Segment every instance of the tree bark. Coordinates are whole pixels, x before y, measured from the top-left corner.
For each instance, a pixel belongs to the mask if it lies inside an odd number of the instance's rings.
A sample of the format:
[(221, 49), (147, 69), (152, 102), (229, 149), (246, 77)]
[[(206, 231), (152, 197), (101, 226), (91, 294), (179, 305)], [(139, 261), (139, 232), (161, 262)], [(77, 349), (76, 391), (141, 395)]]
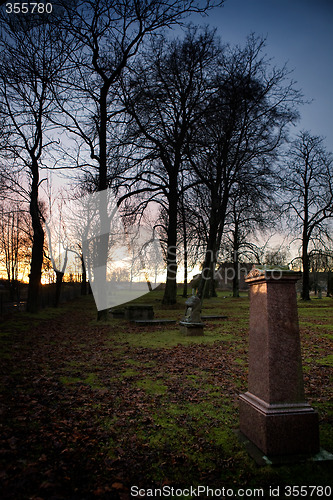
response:
[[(219, 225), (218, 209), (216, 206), (212, 206), (210, 217), (209, 228), (209, 232), (207, 246), (203, 268), (199, 285), (198, 290), (198, 296), (201, 298), (205, 297), (209, 297), (212, 291), (212, 285), (208, 282), (214, 280), (214, 273), (217, 254), (218, 236), (220, 232), (219, 229)], [(214, 194), (212, 197), (213, 205), (214, 205), (217, 198)]]
[(87, 295), (87, 274), (85, 265), (83, 255), (81, 255), (82, 277), (81, 288), (81, 294), (82, 296)]
[(238, 298), (239, 298), (239, 256), (238, 258), (239, 253), (238, 232), (238, 226), (236, 221), (234, 232), (233, 250), (234, 256), (234, 267), (233, 288), (233, 297)]
[(187, 298), (188, 294), (188, 271), (187, 267), (188, 263), (188, 259), (187, 248), (184, 248), (184, 284), (182, 297)]
[(212, 272), (214, 271), (213, 267), (214, 261), (213, 255), (217, 254), (216, 253), (216, 238), (214, 235), (214, 230), (211, 228), (204, 261), (203, 268), (197, 294), (201, 298), (205, 297), (209, 297), (211, 292), (210, 291), (211, 287), (210, 282), (212, 279)]
[(37, 313), (39, 308), (40, 291), (41, 281), (41, 275), (43, 260), (44, 234), (38, 203), (38, 183), (39, 181), (38, 166), (36, 162), (32, 167), (32, 174), (33, 176), (31, 188), (30, 211), (33, 233), (33, 240), (28, 290), (27, 307), (27, 311), (31, 313)]
[(63, 272), (59, 271), (55, 271), (56, 273), (56, 290), (55, 294), (54, 307), (58, 307), (60, 303), (61, 290), (62, 286), (62, 282), (64, 274)]
[(184, 196), (183, 194), (181, 199), (182, 205), (182, 215), (183, 235), (183, 239), (184, 245), (183, 243), (184, 251), (184, 284), (182, 297), (187, 298), (188, 294), (188, 268), (187, 270), (188, 264), (188, 256), (187, 241), (186, 220), (184, 202)]
[(217, 295), (215, 283), (215, 278), (216, 258), (216, 253), (214, 253), (212, 263), (211, 261), (210, 268), (209, 286), (208, 289), (208, 296), (209, 298), (213, 297), (217, 297)]
[[(99, 135), (99, 168), (98, 191), (102, 191), (108, 189), (107, 174), (107, 96), (109, 88), (109, 84), (107, 83), (100, 89), (100, 98), (99, 102), (100, 108)], [(99, 276), (99, 279), (104, 280), (106, 283), (100, 283), (100, 287), (104, 285), (106, 290), (107, 279), (106, 272), (108, 255), (109, 235), (107, 234), (100, 235), (100, 241), (97, 258), (99, 262), (99, 266), (105, 266), (105, 276)], [(104, 225), (104, 223), (108, 217), (107, 210), (107, 206), (100, 206), (99, 210), (101, 229)], [(97, 320), (106, 321), (108, 318), (108, 309), (106, 308), (98, 311)]]
[(239, 275), (238, 277), (239, 271), (239, 263), (238, 259), (234, 261), (234, 269), (233, 288), (233, 297), (235, 298), (239, 298)]
[(327, 297), (329, 297), (333, 295), (333, 278), (332, 274), (330, 270), (328, 270), (327, 277)]
[(310, 297), (310, 269), (308, 251), (308, 240), (307, 235), (303, 234), (302, 249), (302, 256), (303, 274), (302, 291), (301, 296), (302, 300), (306, 300), (307, 301), (311, 300)]
[(168, 199), (169, 203), (169, 221), (167, 235), (167, 274), (166, 285), (162, 302), (165, 305), (171, 305), (177, 303), (177, 263), (176, 256), (177, 234), (177, 208), (178, 204), (177, 183), (177, 176), (173, 176), (175, 177), (170, 179), (170, 186)]

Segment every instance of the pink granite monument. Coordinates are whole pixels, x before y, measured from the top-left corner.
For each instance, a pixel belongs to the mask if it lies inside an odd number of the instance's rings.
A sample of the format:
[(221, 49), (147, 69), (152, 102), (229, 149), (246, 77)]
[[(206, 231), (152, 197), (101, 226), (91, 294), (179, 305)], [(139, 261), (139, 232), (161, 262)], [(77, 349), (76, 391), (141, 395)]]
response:
[(250, 288), (249, 374), (248, 379), (248, 392), (240, 396), (240, 431), (253, 443), (268, 456), (310, 454), (319, 452), (319, 434), (318, 415), (310, 405), (305, 402), (304, 393), (295, 283), (302, 275), (293, 271), (278, 269), (264, 269), (257, 265), (248, 275), (246, 280)]

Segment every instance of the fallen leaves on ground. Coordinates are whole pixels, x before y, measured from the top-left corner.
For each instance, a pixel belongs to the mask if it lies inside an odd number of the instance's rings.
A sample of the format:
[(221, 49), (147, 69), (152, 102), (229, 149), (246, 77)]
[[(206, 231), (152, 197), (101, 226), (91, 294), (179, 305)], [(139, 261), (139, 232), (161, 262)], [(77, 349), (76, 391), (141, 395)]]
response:
[[(83, 306), (68, 308), (59, 317), (34, 323), (23, 330), (13, 327), (11, 335), (3, 338), (4, 348), (1, 364), (3, 390), (1, 442), (3, 498), (40, 500), (45, 498), (79, 500), (94, 498), (127, 499), (130, 485), (187, 484), (189, 480), (219, 485), (222, 477), (231, 481), (237, 467), (238, 480), (243, 476), (245, 482), (248, 472), (238, 470), (242, 457), (235, 437), (232, 442), (230, 430), (237, 427), (237, 396), (247, 388), (247, 331), (240, 328), (235, 341), (181, 345), (170, 348), (133, 347), (124, 339), (114, 341), (115, 326), (94, 324)], [(312, 401), (329, 402), (332, 368), (311, 362), (311, 369), (305, 372), (306, 395)], [(330, 341), (325, 337), (313, 339), (307, 330), (303, 344), (304, 356), (309, 358), (319, 345), (322, 353), (329, 353)], [(126, 331), (140, 335), (141, 328), (127, 322)], [(323, 412), (320, 418), (328, 423), (331, 414)]]

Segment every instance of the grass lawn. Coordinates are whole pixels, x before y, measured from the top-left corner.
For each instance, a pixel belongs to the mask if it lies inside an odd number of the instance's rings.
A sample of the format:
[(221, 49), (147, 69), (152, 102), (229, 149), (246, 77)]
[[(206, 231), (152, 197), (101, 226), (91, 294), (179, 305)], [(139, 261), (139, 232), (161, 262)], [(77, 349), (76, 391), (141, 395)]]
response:
[[(21, 499), (128, 499), (133, 485), (146, 489), (147, 497), (152, 496), (147, 488), (187, 488), (204, 485), (213, 489), (230, 488), (237, 499), (237, 488), (249, 489), (247, 496), (269, 498), (269, 488), (281, 487), (278, 498), (292, 498), (284, 486), (332, 486), (333, 462), (311, 462), (280, 466), (258, 466), (247, 454), (234, 433), (238, 426), (238, 394), (247, 390), (247, 359), (249, 304), (247, 294), (235, 300), (226, 292), (219, 292), (219, 297), (205, 301), (203, 315), (226, 314), (229, 319), (207, 321), (203, 337), (184, 337), (179, 331), (178, 325), (140, 326), (118, 319), (102, 323), (96, 322), (96, 309), (91, 295), (54, 309), (45, 309), (37, 316), (19, 313), (1, 324), (0, 348), (2, 407), (1, 424), (2, 498)], [(321, 447), (333, 453), (332, 388), (333, 359), (332, 350), (333, 328), (333, 298), (314, 299), (308, 304), (299, 302), (299, 313), (306, 398), (319, 412)], [(184, 311), (184, 300), (180, 295), (178, 305), (161, 308), (162, 291), (155, 291), (137, 301), (154, 305), (155, 317), (180, 319)], [(317, 488), (311, 493), (312, 498), (325, 498)], [(255, 492), (259, 487), (265, 491), (265, 496)], [(176, 498), (191, 498), (196, 496), (181, 496), (179, 491)]]

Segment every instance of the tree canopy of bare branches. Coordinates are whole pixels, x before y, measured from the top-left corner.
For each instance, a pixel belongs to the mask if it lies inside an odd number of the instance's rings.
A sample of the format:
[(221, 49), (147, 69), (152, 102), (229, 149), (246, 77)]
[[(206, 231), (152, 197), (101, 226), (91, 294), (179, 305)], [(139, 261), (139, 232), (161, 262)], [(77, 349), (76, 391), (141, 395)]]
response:
[(302, 131), (291, 145), (288, 155), (288, 160), (282, 176), (282, 188), (285, 199), (285, 207), (288, 212), (293, 233), (300, 236), (301, 244), (301, 253), (303, 272), (302, 300), (310, 300), (310, 281), (309, 277), (310, 267), (309, 251), (319, 245), (325, 246), (325, 241), (331, 240), (329, 224), (333, 217), (333, 161), (332, 154), (328, 153), (323, 144), (323, 138), (311, 135), (308, 131)]
[(39, 202), (39, 190), (42, 179), (40, 174), (41, 168), (46, 167), (48, 150), (55, 147), (56, 142), (52, 135), (52, 126), (50, 117), (54, 111), (54, 100), (51, 88), (55, 83), (67, 58), (66, 46), (60, 33), (57, 24), (52, 17), (16, 15), (7, 15), (3, 13), (0, 19), (1, 36), (0, 41), (0, 120), (5, 122), (7, 137), (4, 158), (2, 164), (2, 174), (19, 199), (24, 199), (29, 202), (29, 206), (33, 231), (33, 240), (27, 306), (29, 312), (37, 312), (43, 257), (44, 234)]

